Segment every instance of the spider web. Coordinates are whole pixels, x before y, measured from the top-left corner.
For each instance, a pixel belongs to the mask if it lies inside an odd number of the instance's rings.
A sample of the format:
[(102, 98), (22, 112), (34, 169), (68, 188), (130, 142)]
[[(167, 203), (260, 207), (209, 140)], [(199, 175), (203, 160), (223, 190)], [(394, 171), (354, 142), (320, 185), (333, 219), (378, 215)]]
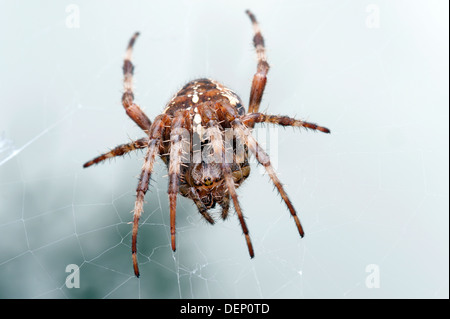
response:
[[(448, 298), (448, 5), (442, 2), (392, 1), (284, 1), (275, 7), (255, 1), (232, 4), (183, 1), (177, 6), (144, 2), (78, 2), (79, 25), (67, 19), (73, 12), (63, 3), (48, 0), (50, 10), (40, 10), (41, 4), (27, 4), (27, 11), (13, 2), (0, 3), (0, 27), (16, 32), (4, 35), (0, 81), (1, 108), (0, 133), (0, 298), (352, 298), (403, 297)], [(191, 201), (179, 197), (177, 215), (177, 253), (171, 252), (170, 241), (166, 168), (161, 161), (156, 166), (139, 231), (138, 245), (141, 279), (134, 278), (130, 251), (132, 211), (137, 178), (142, 164), (143, 152), (83, 170), (82, 163), (113, 146), (144, 135), (126, 116), (120, 104), (122, 55), (129, 36), (137, 30), (142, 31), (134, 52), (136, 100), (153, 119), (176, 90), (192, 78), (208, 76), (225, 83), (247, 101), (255, 63), (250, 23), (243, 12), (250, 7), (259, 19), (266, 40), (271, 71), (262, 107), (270, 113), (292, 115), (330, 127), (331, 136), (302, 131), (267, 128), (255, 132), (261, 143), (267, 142), (276, 169), (305, 226), (307, 236), (300, 240), (292, 218), (262, 170), (253, 164), (251, 176), (238, 191), (255, 250), (255, 258), (251, 260), (236, 215), (211, 227), (203, 221)], [(67, 265), (79, 266), (80, 288), (67, 288)], [(367, 283), (369, 264), (380, 267), (380, 287), (371, 289)], [(379, 25), (368, 27), (366, 20), (374, 6), (379, 9)], [(118, 23), (118, 16), (133, 18), (125, 23)]]

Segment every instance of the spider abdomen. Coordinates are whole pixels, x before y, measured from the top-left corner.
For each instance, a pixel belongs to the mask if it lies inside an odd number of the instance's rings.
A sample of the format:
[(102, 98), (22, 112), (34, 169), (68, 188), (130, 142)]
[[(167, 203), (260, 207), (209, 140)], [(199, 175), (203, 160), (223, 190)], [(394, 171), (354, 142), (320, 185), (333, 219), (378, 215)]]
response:
[(181, 109), (187, 109), (194, 113), (196, 106), (203, 103), (213, 104), (222, 101), (235, 107), (240, 116), (241, 115), (245, 114), (245, 109), (242, 104), (242, 102), (238, 95), (230, 89), (218, 82), (207, 78), (201, 78), (189, 82), (180, 89), (168, 103), (163, 113), (173, 116), (175, 112)]

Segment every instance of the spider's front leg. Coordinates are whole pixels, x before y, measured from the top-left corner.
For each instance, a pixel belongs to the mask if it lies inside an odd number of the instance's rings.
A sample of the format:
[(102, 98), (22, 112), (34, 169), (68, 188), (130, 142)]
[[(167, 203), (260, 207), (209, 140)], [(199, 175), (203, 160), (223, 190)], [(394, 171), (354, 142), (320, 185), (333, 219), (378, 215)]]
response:
[(190, 118), (189, 111), (185, 110), (180, 110), (175, 113), (172, 123), (170, 135), (170, 141), (171, 145), (170, 150), (169, 173), (169, 182), (168, 191), (170, 210), (170, 224), (171, 242), (172, 250), (176, 251), (176, 201), (179, 188), (179, 183), (183, 153), (183, 143), (190, 142), (190, 135), (186, 136), (190, 131)]
[[(234, 207), (241, 225), (247, 243), (249, 254), (252, 259), (254, 256), (254, 252), (249, 233), (237, 195), (235, 182), (233, 177), (230, 163), (227, 162), (227, 156), (223, 137), (219, 127), (217, 114), (211, 106), (205, 105), (198, 108), (199, 111), (202, 117), (202, 124), (208, 127), (207, 132), (208, 136), (210, 139), (214, 152), (220, 159), (225, 182), (229, 194), (225, 194), (221, 204), (222, 210), (222, 218), (224, 219), (228, 216), (229, 200), (229, 196), (233, 201)], [(215, 104), (215, 108), (218, 109), (219, 104)]]
[[(226, 159), (224, 155), (224, 145), (222, 132), (219, 128), (218, 120), (217, 115), (214, 109), (211, 104), (202, 104), (197, 107), (200, 115), (201, 115), (202, 125), (207, 128), (205, 134), (206, 138), (210, 140), (212, 147), (214, 155), (214, 160), (218, 163), (222, 163)], [(221, 216), (224, 221), (227, 218), (229, 209), (230, 199), (229, 193), (225, 193), (219, 203), (222, 209)]]
[(243, 124), (234, 108), (225, 104), (221, 104), (220, 108), (223, 113), (232, 126), (238, 136), (248, 147), (255, 156), (259, 163), (263, 165), (272, 181), (288, 208), (295, 221), (297, 227), (300, 235), (302, 238), (304, 235), (303, 228), (297, 215), (294, 207), (287, 195), (271, 164), (269, 156), (259, 145), (256, 140), (252, 135), (248, 127)]
[(155, 121), (150, 128), (149, 133), (148, 149), (146, 155), (144, 164), (143, 164), (136, 192), (136, 198), (133, 217), (132, 240), (132, 255), (134, 272), (137, 277), (139, 277), (139, 271), (137, 257), (137, 239), (139, 220), (142, 213), (143, 212), (144, 198), (149, 186), (150, 179), (156, 157), (159, 152), (159, 146), (161, 142), (161, 138), (166, 125), (170, 124), (170, 117), (167, 115), (160, 115), (155, 120)]

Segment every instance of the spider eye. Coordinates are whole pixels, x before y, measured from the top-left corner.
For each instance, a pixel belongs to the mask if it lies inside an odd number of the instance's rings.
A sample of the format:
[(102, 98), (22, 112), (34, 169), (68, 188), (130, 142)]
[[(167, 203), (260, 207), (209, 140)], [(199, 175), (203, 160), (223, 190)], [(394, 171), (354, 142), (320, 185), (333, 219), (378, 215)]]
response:
[(209, 186), (213, 183), (210, 177), (205, 177), (204, 180), (204, 184), (207, 186)]

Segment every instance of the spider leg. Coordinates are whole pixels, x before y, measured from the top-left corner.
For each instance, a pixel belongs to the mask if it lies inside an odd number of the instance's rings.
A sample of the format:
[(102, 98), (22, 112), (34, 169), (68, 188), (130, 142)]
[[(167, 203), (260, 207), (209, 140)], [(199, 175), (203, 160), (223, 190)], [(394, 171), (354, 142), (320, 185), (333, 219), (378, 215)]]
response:
[(139, 35), (137, 31), (130, 40), (127, 48), (124, 60), (123, 70), (124, 78), (124, 92), (122, 96), (122, 104), (125, 109), (127, 114), (142, 130), (147, 131), (151, 128), (151, 122), (150, 120), (138, 105), (134, 103), (133, 84), (133, 75), (134, 67), (131, 61), (132, 50), (136, 39)]
[(248, 229), (246, 225), (242, 210), (239, 203), (235, 185), (232, 175), (229, 163), (224, 163), (223, 165), (225, 181), (227, 186), (228, 192), (231, 197), (233, 201), (234, 207), (241, 225), (243, 232), (245, 236), (250, 256), (252, 258), (254, 257), (254, 253)]
[(259, 163), (263, 165), (282, 198), (286, 204), (290, 212), (294, 219), (300, 235), (302, 238), (304, 234), (303, 228), (297, 215), (295, 209), (287, 195), (271, 164), (269, 156), (259, 145), (256, 140), (251, 134), (250, 130), (241, 122), (237, 113), (233, 108), (227, 105), (221, 105), (220, 106), (238, 136), (248, 147), (255, 156)]
[(264, 43), (264, 39), (261, 33), (259, 25), (253, 13), (248, 10), (246, 12), (250, 19), (252, 23), (254, 32), (253, 43), (256, 50), (257, 58), (257, 70), (253, 78), (251, 88), (249, 104), (248, 113), (258, 112), (259, 108), (261, 102), (267, 79), (267, 74), (269, 70), (269, 65), (266, 58), (266, 52)]
[(179, 187), (179, 182), (183, 153), (183, 136), (190, 123), (189, 111), (185, 110), (180, 110), (176, 112), (172, 122), (170, 137), (171, 144), (170, 151), (169, 174), (169, 182), (168, 191), (170, 210), (170, 224), (171, 242), (172, 250), (176, 251), (176, 230), (175, 226), (176, 218), (176, 200)]
[(132, 142), (127, 144), (123, 144), (116, 147), (110, 151), (99, 156), (84, 164), (83, 167), (86, 168), (94, 164), (96, 164), (105, 160), (111, 158), (124, 155), (125, 154), (138, 149), (146, 148), (148, 146), (149, 138), (145, 137)]
[[(218, 152), (221, 154), (222, 166), (225, 181), (228, 193), (224, 195), (228, 197), (231, 196), (234, 206), (236, 212), (246, 239), (247, 244), (250, 256), (252, 259), (254, 256), (254, 252), (249, 233), (238, 199), (236, 188), (232, 173), (230, 164), (226, 162), (225, 149), (224, 142), (218, 124), (216, 115), (214, 109), (207, 105), (199, 106), (198, 109), (202, 117), (202, 121), (206, 127), (207, 126), (210, 131), (209, 135), (211, 139), (212, 146), (215, 153)], [(229, 198), (227, 203), (221, 205), (223, 209), (222, 214), (222, 218), (226, 219), (229, 205)]]
[(144, 198), (147, 191), (156, 156), (158, 152), (162, 134), (166, 124), (170, 121), (169, 115), (161, 115), (156, 118), (150, 129), (149, 134), (148, 149), (146, 155), (144, 164), (143, 164), (136, 192), (136, 198), (133, 217), (132, 240), (132, 255), (134, 272), (137, 277), (139, 277), (139, 271), (137, 259), (137, 237), (139, 221), (141, 214), (143, 210)]
[(214, 110), (210, 104), (200, 104), (197, 108), (199, 113), (201, 117), (202, 124), (206, 129), (205, 134), (206, 138), (210, 140), (211, 145), (214, 155), (214, 163), (222, 163), (223, 134), (219, 127), (216, 114)]
[(308, 129), (317, 130), (326, 133), (330, 133), (330, 130), (328, 128), (317, 125), (317, 124), (295, 119), (287, 116), (269, 115), (261, 113), (249, 113), (251, 114), (246, 114), (241, 118), (242, 123), (248, 127), (253, 127), (255, 123), (267, 123), (276, 124), (284, 126), (303, 127)]
[[(206, 135), (211, 142), (215, 160), (219, 159), (219, 163), (223, 161), (222, 154), (222, 149), (224, 148), (223, 141), (222, 133), (218, 127), (217, 116), (214, 110), (210, 105), (206, 104), (200, 104), (197, 108), (202, 119), (202, 123), (206, 128)], [(224, 221), (227, 218), (229, 209), (230, 202), (230, 198), (229, 194), (223, 194), (223, 197), (219, 204), (222, 208), (221, 216)]]

